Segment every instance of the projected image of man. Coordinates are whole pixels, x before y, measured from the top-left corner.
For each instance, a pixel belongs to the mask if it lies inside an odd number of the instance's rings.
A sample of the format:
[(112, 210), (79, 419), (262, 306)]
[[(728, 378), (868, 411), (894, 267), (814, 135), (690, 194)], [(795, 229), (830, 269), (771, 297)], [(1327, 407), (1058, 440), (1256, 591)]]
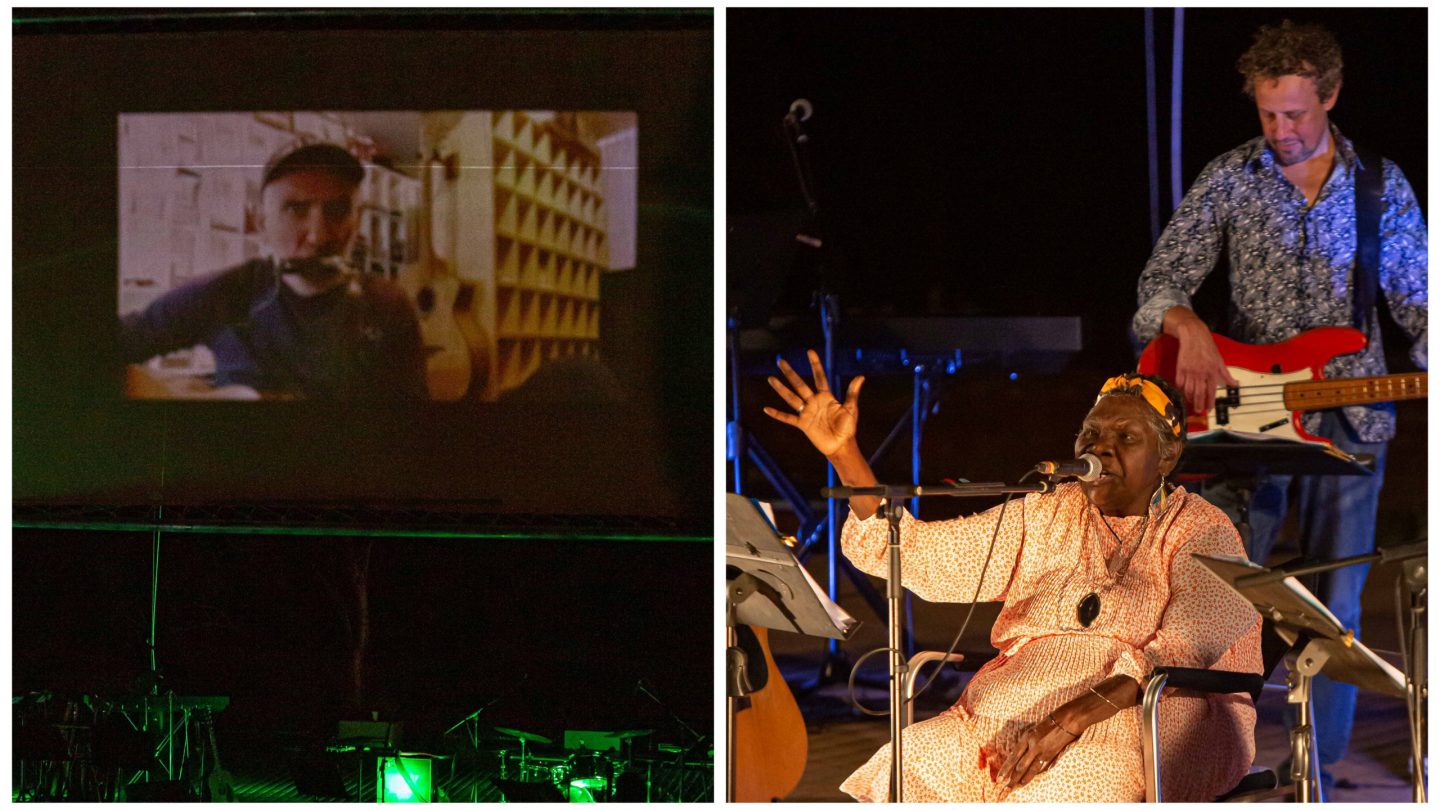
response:
[(426, 396), (424, 350), (414, 310), (401, 289), (380, 276), (354, 272), (344, 259), (359, 224), (358, 191), (366, 173), (360, 162), (343, 148), (329, 144), (308, 144), (276, 157), (265, 166), (255, 223), (269, 254), (192, 280), (161, 296), (142, 311), (122, 317), (121, 344), (126, 363), (141, 363), (154, 356), (204, 344), (215, 356), (214, 389), (228, 391), (253, 391), (263, 396), (327, 399), (420, 399)]

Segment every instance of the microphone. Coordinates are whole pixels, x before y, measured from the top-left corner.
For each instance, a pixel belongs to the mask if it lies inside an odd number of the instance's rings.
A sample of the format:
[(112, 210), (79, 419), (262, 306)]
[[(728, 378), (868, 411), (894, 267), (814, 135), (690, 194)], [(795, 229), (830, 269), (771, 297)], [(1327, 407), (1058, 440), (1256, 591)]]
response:
[(813, 105), (807, 99), (801, 98), (792, 102), (786, 117), (787, 119), (796, 120), (800, 122), (808, 121), (813, 113)]
[(1101, 462), (1094, 454), (1086, 453), (1076, 459), (1060, 461), (1043, 461), (1035, 466), (1035, 470), (1054, 479), (1074, 477), (1083, 482), (1090, 482), (1098, 479), (1102, 471)]
[(346, 261), (338, 255), (328, 255), (322, 256), (287, 259), (279, 263), (278, 271), (281, 275), (294, 274), (305, 276), (316, 276), (347, 272), (349, 267)]
[(785, 125), (792, 130), (797, 143), (808, 143), (808, 136), (804, 131), (800, 124), (810, 118), (813, 113), (813, 106), (807, 99), (801, 98), (792, 102), (787, 113), (784, 117)]

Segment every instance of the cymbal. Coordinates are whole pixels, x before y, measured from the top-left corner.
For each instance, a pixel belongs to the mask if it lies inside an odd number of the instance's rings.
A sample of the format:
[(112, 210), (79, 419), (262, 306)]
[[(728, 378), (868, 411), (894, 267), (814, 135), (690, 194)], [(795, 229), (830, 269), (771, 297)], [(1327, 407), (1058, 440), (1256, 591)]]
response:
[[(557, 746), (535, 745), (527, 750), (524, 760), (528, 767), (546, 767), (566, 763), (569, 759), (571, 753)], [(521, 761), (521, 753), (516, 749), (511, 749), (506, 755), (506, 760), (513, 766), (518, 766)]]
[(654, 729), (639, 729), (635, 730), (604, 732), (605, 736), (621, 740), (631, 739), (649, 735), (654, 733)]
[(701, 758), (691, 757), (682, 759), (674, 755), (647, 754), (634, 756), (634, 762), (642, 764), (651, 764), (666, 767), (697, 768), (714, 768), (713, 759), (709, 757)]
[(494, 727), (494, 730), (502, 734), (509, 736), (528, 742), (534, 742), (544, 744), (551, 744), (553, 741), (548, 737), (519, 730), (500, 727)]

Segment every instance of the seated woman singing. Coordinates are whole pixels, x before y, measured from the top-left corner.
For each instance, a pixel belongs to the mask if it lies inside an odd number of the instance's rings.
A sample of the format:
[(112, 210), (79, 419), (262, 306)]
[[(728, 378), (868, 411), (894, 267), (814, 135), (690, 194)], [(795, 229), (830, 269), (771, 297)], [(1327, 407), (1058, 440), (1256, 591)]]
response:
[[(928, 601), (1004, 601), (990, 638), (1000, 654), (978, 671), (953, 707), (902, 732), (906, 801), (1142, 801), (1144, 795), (1140, 730), (1141, 683), (1156, 665), (1261, 672), (1260, 615), (1191, 556), (1195, 553), (1244, 556), (1238, 533), (1219, 509), (1165, 480), (1183, 452), (1185, 422), (1181, 395), (1159, 378), (1127, 373), (1106, 382), (1077, 434), (1074, 451), (1098, 456), (1104, 472), (1095, 482), (1066, 484), (969, 517), (929, 522), (902, 515), (901, 533), (904, 585)], [(1253, 763), (1255, 710), (1248, 694), (1207, 695), (1167, 689), (1161, 723), (1163, 791), (1168, 801), (1206, 801), (1232, 788)], [(852, 381), (843, 404), (830, 393), (819, 358), (810, 351), (814, 388), (781, 359), (784, 382), (772, 376), (768, 381), (793, 412), (766, 408), (767, 415), (800, 429), (830, 461), (846, 486), (869, 486), (877, 482), (855, 440), (861, 377)], [(888, 528), (875, 497), (854, 497), (843, 533), (843, 552), (861, 571), (885, 577)], [(888, 796), (891, 754), (887, 744), (840, 786), (859, 800), (884, 801)]]

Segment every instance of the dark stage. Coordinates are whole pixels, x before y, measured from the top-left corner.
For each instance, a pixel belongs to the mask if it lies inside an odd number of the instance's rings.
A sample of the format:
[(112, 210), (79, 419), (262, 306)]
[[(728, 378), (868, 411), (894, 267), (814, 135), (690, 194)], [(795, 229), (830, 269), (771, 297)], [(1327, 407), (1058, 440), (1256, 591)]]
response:
[[(1013, 481), (1039, 459), (1066, 457), (1100, 381), (1135, 366), (1139, 350), (1129, 333), (1138, 277), (1152, 248), (1148, 210), (1144, 16), (1141, 9), (1007, 9), (814, 12), (742, 9), (728, 14), (727, 179), (729, 239), (726, 288), (739, 348), (739, 429), (755, 437), (800, 492), (815, 502), (827, 468), (800, 434), (764, 416), (761, 407), (781, 404), (764, 380), (780, 354), (804, 368), (803, 349), (824, 346), (820, 312), (811, 302), (822, 287), (834, 295), (835, 349), (840, 377), (865, 372), (858, 443), (868, 453), (888, 447), (872, 465), (884, 481)], [(1254, 106), (1233, 66), (1257, 26), (1290, 17), (1323, 23), (1336, 32), (1345, 55), (1345, 81), (1332, 118), (1350, 138), (1368, 142), (1402, 167), (1424, 209), (1428, 176), (1425, 10), (1185, 9), (1180, 192), (1212, 157), (1260, 134)], [(1424, 532), (1427, 504), (1426, 404), (1399, 402), (1398, 435), (1380, 505), (1380, 544), (1409, 542)], [(1168, 219), (1172, 9), (1155, 11), (1161, 223)], [(781, 119), (796, 98), (808, 98), (815, 112), (805, 127), (821, 218), (809, 226)], [(1214, 271), (1196, 294), (1196, 310), (1219, 329), (1228, 289), (1223, 270)], [(1413, 370), (1408, 341), (1383, 308), (1380, 321), (1391, 372)], [(774, 499), (775, 487), (747, 457), (740, 489), (748, 495)], [(912, 470), (912, 415), (918, 390), (926, 399), (916, 470)], [(799, 249), (793, 234), (802, 229), (827, 239), (819, 256)], [(937, 503), (926, 514), (959, 514), (958, 504)], [(948, 352), (921, 350), (950, 336)], [(736, 491), (732, 465), (725, 489)]]
[[(395, 749), (436, 755), (434, 781), (450, 800), (495, 799), (502, 761), (509, 779), (521, 779), (520, 740), (496, 726), (549, 739), (528, 739), (523, 780), (548, 782), (584, 768), (563, 745), (566, 731), (639, 731), (602, 756), (612, 791), (621, 766), (632, 791), (649, 783), (653, 800), (708, 800), (712, 686), (708, 637), (709, 539), (430, 538), (200, 535), (168, 533), (161, 539), (155, 629), (159, 697), (225, 696), (229, 704), (213, 715), (219, 754), (241, 800), (323, 799), (325, 790), (353, 797), (355, 772), (367, 775), (362, 794), (373, 800), (374, 752), (345, 739), (339, 721), (376, 720), (403, 724)], [(147, 689), (152, 537), (145, 534), (20, 529), (15, 534), (14, 652), (15, 720), (33, 734), (17, 736), (16, 762), (37, 756), (46, 732), (68, 732), (74, 768), (115, 761), (122, 736), (112, 733), (123, 715), (144, 716), (137, 704)], [(186, 778), (208, 772), (197, 757), (209, 756), (197, 711), (178, 750), (192, 752)], [(60, 717), (66, 702), (79, 702), (78, 711)]]

